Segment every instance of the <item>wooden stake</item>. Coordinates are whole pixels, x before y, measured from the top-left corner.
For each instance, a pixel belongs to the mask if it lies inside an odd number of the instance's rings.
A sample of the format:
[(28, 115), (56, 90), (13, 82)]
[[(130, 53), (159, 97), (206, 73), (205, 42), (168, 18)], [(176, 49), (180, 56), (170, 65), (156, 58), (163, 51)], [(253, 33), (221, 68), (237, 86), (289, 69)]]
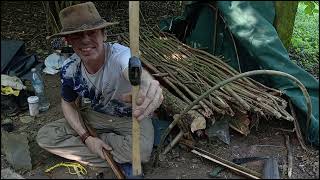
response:
[(139, 1), (129, 1), (129, 36), (130, 42), (131, 56), (134, 56), (139, 57)]
[[(131, 56), (134, 56), (139, 57), (139, 1), (129, 1), (129, 28)], [(132, 164), (133, 176), (137, 176), (142, 174), (141, 162), (140, 151), (140, 125), (136, 118), (135, 118), (132, 113), (132, 119), (133, 119), (132, 126)], [(136, 98), (139, 90), (139, 86), (133, 86), (132, 93), (132, 107), (133, 111), (131, 112), (133, 113), (136, 106)]]
[(290, 180), (292, 176), (293, 162), (292, 148), (291, 148), (289, 135), (285, 135), (286, 139), (286, 144), (288, 155), (288, 176)]

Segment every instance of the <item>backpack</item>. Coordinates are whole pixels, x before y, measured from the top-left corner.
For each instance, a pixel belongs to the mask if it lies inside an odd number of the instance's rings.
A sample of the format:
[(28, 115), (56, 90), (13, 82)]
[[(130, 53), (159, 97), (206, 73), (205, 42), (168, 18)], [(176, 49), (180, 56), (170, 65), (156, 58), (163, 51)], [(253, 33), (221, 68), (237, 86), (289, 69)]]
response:
[(10, 76), (16, 76), (20, 78), (31, 70), (31, 68), (35, 66), (39, 62), (36, 55), (35, 54), (27, 55), (25, 52), (25, 45), (23, 41), (11, 40), (1, 40), (1, 74), (6, 74)]

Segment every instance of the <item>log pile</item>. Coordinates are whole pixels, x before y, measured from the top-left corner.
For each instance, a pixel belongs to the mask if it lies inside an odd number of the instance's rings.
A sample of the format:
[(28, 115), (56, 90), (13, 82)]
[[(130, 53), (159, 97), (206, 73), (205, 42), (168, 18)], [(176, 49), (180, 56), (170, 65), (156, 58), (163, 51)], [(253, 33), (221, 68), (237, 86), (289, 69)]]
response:
[[(234, 76), (239, 73), (223, 61), (222, 57), (216, 57), (204, 51), (192, 48), (182, 43), (172, 35), (148, 29), (140, 31), (140, 48), (141, 60), (144, 66), (161, 84), (164, 88), (165, 99), (163, 105), (174, 114), (178, 114), (188, 105), (217, 83)], [(188, 128), (192, 123), (192, 119), (201, 118), (213, 122), (215, 116), (224, 115), (242, 117), (249, 114), (266, 118), (273, 117), (290, 121), (293, 121), (293, 117), (286, 111), (287, 103), (281, 96), (281, 91), (270, 88), (250, 78), (243, 78), (232, 82), (211, 93), (208, 97), (199, 102), (189, 113), (189, 118), (183, 121), (184, 128)], [(121, 41), (124, 45), (129, 46), (129, 38), (128, 34), (121, 34)], [(240, 128), (236, 121), (232, 123), (231, 127), (243, 134), (248, 134)], [(195, 128), (191, 128), (192, 132), (197, 130), (196, 126)], [(204, 129), (201, 125), (198, 129)]]

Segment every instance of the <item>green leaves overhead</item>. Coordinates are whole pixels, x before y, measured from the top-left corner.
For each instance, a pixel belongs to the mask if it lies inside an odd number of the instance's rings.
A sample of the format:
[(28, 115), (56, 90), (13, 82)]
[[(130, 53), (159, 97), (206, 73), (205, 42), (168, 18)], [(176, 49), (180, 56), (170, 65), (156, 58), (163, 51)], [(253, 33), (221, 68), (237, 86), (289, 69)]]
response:
[(319, 9), (316, 9), (320, 7), (319, 6), (316, 1), (303, 1), (303, 4), (307, 6), (305, 8), (304, 10), (305, 14), (309, 15), (313, 15), (315, 13), (319, 13)]

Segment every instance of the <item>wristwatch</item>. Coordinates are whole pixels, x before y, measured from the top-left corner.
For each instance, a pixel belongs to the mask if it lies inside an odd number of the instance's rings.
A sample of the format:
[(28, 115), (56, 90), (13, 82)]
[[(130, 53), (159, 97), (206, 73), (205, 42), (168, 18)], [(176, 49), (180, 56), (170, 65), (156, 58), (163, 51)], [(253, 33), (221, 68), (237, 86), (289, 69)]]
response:
[(92, 135), (88, 134), (90, 133), (86, 131), (84, 134), (80, 135), (80, 137), (83, 143), (85, 144), (85, 140), (90, 136)]

